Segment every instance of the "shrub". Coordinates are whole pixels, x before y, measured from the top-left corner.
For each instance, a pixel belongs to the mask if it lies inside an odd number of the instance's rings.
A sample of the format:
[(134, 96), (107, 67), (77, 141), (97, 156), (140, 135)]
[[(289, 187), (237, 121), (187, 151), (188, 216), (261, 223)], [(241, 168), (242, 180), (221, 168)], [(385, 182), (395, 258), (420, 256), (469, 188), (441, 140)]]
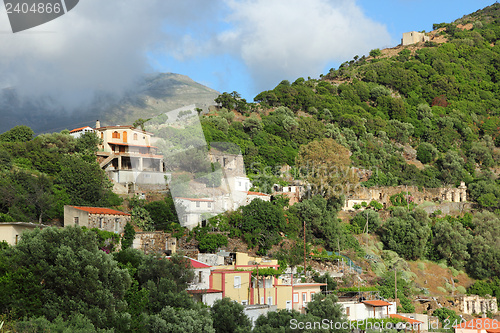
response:
[(378, 49), (372, 49), (369, 53), (370, 56), (375, 58), (381, 55), (382, 55), (382, 54), (381, 50), (377, 48)]

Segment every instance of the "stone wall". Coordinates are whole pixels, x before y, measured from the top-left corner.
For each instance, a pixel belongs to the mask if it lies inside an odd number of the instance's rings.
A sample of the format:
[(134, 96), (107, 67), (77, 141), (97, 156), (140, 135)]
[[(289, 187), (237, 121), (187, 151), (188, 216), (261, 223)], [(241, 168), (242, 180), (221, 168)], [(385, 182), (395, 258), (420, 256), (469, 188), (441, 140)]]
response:
[(440, 203), (444, 202), (463, 203), (467, 202), (467, 188), (463, 181), (459, 187), (427, 188), (420, 189), (416, 186), (376, 187), (372, 187), (368, 188), (364, 187), (358, 187), (350, 197), (346, 199), (346, 202), (343, 209), (346, 210), (350, 210), (355, 203), (364, 202), (368, 203), (373, 200), (377, 201), (387, 207), (391, 206), (390, 197), (400, 193), (408, 193), (410, 201), (418, 205), (427, 202), (433, 202)]
[(146, 254), (153, 253), (161, 253), (172, 254), (176, 252), (177, 243), (177, 239), (169, 234), (165, 233), (162, 231), (156, 231), (152, 232), (137, 232), (133, 244), (133, 248), (138, 249), (142, 251)]

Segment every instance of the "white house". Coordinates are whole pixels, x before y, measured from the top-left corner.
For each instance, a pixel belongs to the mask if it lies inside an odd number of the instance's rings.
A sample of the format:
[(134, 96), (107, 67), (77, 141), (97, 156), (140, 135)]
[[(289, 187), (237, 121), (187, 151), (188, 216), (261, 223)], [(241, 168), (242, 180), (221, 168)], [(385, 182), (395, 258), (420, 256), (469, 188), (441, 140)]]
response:
[(206, 264), (200, 261), (190, 258), (188, 258), (190, 261), (195, 274), (194, 279), (189, 285), (187, 289), (187, 292), (192, 295), (194, 299), (208, 306), (212, 306), (216, 300), (222, 299), (222, 290), (210, 289), (210, 279), (212, 266)]
[(174, 199), (176, 200), (176, 205), (181, 205), (184, 207), (184, 211), (180, 215), (178, 211), (181, 226), (186, 227), (192, 229), (200, 224), (206, 217), (210, 217), (214, 215), (215, 211), (215, 200), (211, 198), (190, 198), (178, 197)]
[(339, 301), (338, 303), (341, 305), (348, 320), (364, 320), (370, 318), (379, 318), (377, 319), (388, 318), (392, 314), (396, 314), (397, 309), (395, 302), (389, 302), (381, 300), (367, 300), (359, 302), (354, 300), (352, 301)]
[(86, 127), (82, 127), (74, 129), (70, 131), (70, 135), (76, 139), (77, 138), (78, 138), (84, 134), (90, 132), (95, 132), (95, 130), (89, 126), (84, 126)]

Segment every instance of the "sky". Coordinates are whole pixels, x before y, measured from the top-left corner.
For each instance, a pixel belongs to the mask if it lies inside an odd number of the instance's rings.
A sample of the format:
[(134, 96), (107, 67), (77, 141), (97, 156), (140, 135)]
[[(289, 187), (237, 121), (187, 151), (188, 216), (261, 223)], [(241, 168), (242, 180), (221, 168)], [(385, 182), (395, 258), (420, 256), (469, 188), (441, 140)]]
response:
[(169, 72), (185, 75), (220, 92), (238, 92), (250, 102), (261, 91), (273, 89), (282, 80), (294, 81), (299, 77), (316, 78), (357, 55), (367, 55), (371, 49), (391, 47), (398, 45), (403, 32), (424, 30), (431, 31), (433, 23), (449, 22), (492, 4), (494, 0), (263, 0), (105, 0), (80, 0), (79, 4), (70, 12), (48, 23), (22, 32), (12, 33), (4, 6), (0, 10), (0, 88), (15, 87), (21, 95), (49, 95), (68, 107), (81, 105), (90, 99), (95, 90), (118, 94), (129, 87), (144, 73)]

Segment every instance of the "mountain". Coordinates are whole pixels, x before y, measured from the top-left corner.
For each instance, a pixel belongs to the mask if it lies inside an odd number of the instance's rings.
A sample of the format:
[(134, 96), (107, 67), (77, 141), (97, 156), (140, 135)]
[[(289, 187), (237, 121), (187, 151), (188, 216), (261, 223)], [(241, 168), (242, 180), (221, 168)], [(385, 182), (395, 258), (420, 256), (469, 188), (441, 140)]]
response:
[(21, 97), (14, 88), (3, 89), (0, 93), (0, 132), (4, 132), (17, 125), (26, 125), (32, 128), (36, 133), (53, 132), (93, 124), (96, 119), (100, 119), (102, 125), (123, 124), (131, 124), (136, 120), (140, 118), (146, 119), (185, 105), (194, 104), (200, 108), (205, 109), (214, 104), (214, 99), (220, 94), (214, 90), (194, 81), (187, 76), (171, 73), (158, 73), (144, 76), (130, 89), (120, 96), (98, 92), (93, 98), (91, 102), (87, 105), (69, 109), (53, 98), (48, 96), (33, 98)]

